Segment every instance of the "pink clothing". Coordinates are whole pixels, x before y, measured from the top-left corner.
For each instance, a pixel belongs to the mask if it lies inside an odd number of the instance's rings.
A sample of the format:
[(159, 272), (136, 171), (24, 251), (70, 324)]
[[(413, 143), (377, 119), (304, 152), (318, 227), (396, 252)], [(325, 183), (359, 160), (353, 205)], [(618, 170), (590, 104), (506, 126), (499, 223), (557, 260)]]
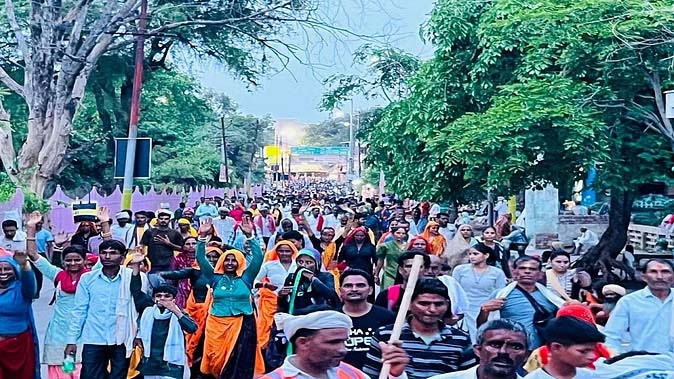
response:
[(64, 373), (60, 365), (48, 365), (48, 379), (80, 379), (81, 364), (75, 364), (75, 369), (72, 373), (68, 374)]

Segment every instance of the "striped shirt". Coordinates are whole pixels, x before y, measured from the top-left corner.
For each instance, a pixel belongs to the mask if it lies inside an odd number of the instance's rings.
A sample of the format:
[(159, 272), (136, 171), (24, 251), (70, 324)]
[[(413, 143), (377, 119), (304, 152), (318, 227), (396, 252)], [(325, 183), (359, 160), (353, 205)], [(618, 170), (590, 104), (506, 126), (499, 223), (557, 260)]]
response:
[[(458, 329), (441, 324), (440, 331), (438, 335), (428, 343), (412, 330), (407, 321), (402, 328), (400, 339), (403, 348), (410, 358), (409, 364), (405, 370), (409, 379), (425, 379), (435, 375), (448, 373), (466, 369), (476, 364), (476, 360), (472, 350), (469, 334)], [(381, 351), (379, 345), (380, 341), (388, 342), (394, 325), (389, 325), (380, 328), (373, 336), (367, 356), (363, 371), (372, 377), (376, 377), (381, 370)]]

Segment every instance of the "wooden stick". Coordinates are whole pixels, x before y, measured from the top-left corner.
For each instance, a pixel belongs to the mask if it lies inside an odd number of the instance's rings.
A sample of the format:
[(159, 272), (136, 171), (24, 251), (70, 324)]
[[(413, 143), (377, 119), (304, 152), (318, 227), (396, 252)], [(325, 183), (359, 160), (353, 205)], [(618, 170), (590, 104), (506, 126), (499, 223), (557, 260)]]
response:
[[(404, 325), (411, 300), (418, 279), (419, 273), (424, 263), (423, 256), (417, 254), (414, 258), (412, 267), (410, 271), (402, 300), (396, 318), (389, 341), (389, 342), (398, 340), (400, 337), (403, 325)], [(381, 373), (380, 371), (379, 379), (388, 379), (389, 373), (391, 368), (389, 363), (383, 363)]]

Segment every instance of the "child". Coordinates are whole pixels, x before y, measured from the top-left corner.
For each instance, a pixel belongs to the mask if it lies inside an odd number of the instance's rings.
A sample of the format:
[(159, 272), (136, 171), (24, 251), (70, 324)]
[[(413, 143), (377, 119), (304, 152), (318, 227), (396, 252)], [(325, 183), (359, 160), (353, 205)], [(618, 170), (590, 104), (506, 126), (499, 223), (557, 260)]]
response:
[(188, 333), (194, 333), (197, 329), (196, 323), (175, 304), (176, 288), (170, 285), (159, 285), (153, 289), (153, 295), (151, 299), (140, 291), (141, 283), (140, 277), (134, 272), (131, 282), (131, 290), (137, 310), (142, 314), (140, 321), (140, 325), (135, 344), (143, 349), (143, 356), (138, 369), (145, 379), (174, 378), (179, 379), (183, 377), (183, 373), (186, 362), (185, 341), (183, 332)]

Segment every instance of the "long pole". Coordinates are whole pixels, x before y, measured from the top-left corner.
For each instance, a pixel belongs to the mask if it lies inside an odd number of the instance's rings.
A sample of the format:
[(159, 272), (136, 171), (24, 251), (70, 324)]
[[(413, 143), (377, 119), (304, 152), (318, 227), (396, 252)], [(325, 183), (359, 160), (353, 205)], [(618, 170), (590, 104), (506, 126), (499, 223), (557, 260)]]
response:
[(228, 185), (229, 181), (229, 174), (228, 165), (227, 150), (226, 135), (225, 128), (224, 117), (221, 117), (220, 121), (221, 121), (222, 143), (223, 146), (222, 151), (222, 157), (224, 162), (225, 170), (225, 181)]
[(353, 99), (351, 99), (350, 102), (349, 127), (349, 142), (348, 161), (348, 165), (347, 174), (350, 181), (353, 177), (354, 171), (354, 128), (353, 124), (354, 120), (353, 118), (354, 108)]
[(136, 43), (135, 65), (130, 113), (130, 118), (124, 175), (122, 200), (121, 205), (121, 209), (131, 209), (131, 204), (133, 189), (133, 183), (138, 127), (140, 100), (143, 74), (144, 46), (147, 21), (147, 9), (148, 5), (147, 0), (142, 0), (138, 32)]

